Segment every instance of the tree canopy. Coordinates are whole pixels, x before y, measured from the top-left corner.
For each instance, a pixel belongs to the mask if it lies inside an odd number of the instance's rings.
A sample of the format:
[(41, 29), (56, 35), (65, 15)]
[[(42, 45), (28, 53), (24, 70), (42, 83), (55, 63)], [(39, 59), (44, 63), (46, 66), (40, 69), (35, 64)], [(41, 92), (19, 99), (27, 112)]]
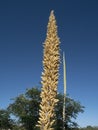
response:
[[(17, 117), (18, 117), (19, 120), (18, 121), (22, 127), (23, 126), (26, 130), (35, 130), (39, 129), (35, 127), (37, 123), (39, 116), (39, 105), (41, 100), (40, 95), (40, 90), (37, 88), (33, 88), (31, 89), (27, 89), (25, 93), (26, 94), (22, 94), (15, 98), (13, 103), (9, 105), (8, 110), (9, 112)], [(68, 97), (66, 99), (66, 110), (65, 114), (66, 116), (66, 120), (65, 125), (66, 129), (71, 128), (77, 127), (78, 125), (77, 123), (72, 121), (72, 119), (76, 119), (79, 113), (82, 112), (83, 112), (84, 107), (80, 104), (80, 102), (75, 101), (72, 99)], [(56, 117), (56, 122), (55, 126), (54, 126), (56, 130), (62, 130), (63, 122), (62, 114), (63, 106), (63, 96), (62, 94), (58, 94), (57, 97), (59, 100), (58, 104), (55, 109), (56, 113), (55, 119)]]
[(1, 109), (0, 112), (0, 130), (1, 128), (6, 130), (7, 129), (9, 128), (12, 129), (13, 123), (12, 118), (11, 120), (10, 115), (8, 111), (3, 109)]

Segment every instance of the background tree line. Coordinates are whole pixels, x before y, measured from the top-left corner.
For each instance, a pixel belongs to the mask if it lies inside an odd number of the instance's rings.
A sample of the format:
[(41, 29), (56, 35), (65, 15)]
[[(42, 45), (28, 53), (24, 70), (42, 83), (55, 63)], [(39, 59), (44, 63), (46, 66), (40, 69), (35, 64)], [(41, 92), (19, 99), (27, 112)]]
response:
[[(13, 99), (13, 103), (11, 104), (9, 104), (8, 108), (5, 110), (0, 110), (0, 129), (3, 130), (3, 129), (7, 130), (8, 128), (12, 130), (37, 130), (39, 129), (35, 127), (37, 123), (39, 115), (39, 105), (41, 100), (40, 97), (40, 89), (36, 88), (31, 88), (33, 89), (27, 89), (25, 93), (20, 95), (17, 97)], [(66, 99), (66, 110), (65, 114), (66, 116), (66, 120), (65, 124), (66, 130), (77, 128), (78, 128), (78, 124), (72, 119), (76, 119), (79, 113), (84, 111), (84, 106), (81, 105), (80, 102), (78, 102), (71, 98), (67, 96)], [(62, 130), (63, 122), (62, 116), (63, 104), (63, 96), (62, 94), (58, 94), (57, 97), (59, 100), (58, 104), (55, 109), (56, 114), (55, 119), (56, 117), (56, 122), (54, 126), (55, 130)], [(15, 117), (14, 119), (12, 118), (13, 116)]]

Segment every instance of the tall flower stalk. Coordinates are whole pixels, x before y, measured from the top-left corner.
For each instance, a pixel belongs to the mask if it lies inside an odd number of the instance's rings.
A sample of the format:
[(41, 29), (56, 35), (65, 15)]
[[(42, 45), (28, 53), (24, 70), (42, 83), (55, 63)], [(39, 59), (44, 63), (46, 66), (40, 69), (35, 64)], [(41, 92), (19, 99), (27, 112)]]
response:
[(65, 130), (65, 105), (66, 93), (66, 70), (65, 57), (64, 52), (63, 54), (63, 74), (64, 86), (64, 95), (63, 108), (63, 130)]
[(59, 46), (60, 42), (57, 33), (57, 27), (55, 18), (54, 13), (55, 12), (51, 11), (47, 28), (47, 34), (46, 39), (44, 43), (44, 47), (43, 66), (42, 79), (41, 84), (42, 82), (42, 87), (41, 96), (40, 94), (42, 101), (41, 99), (39, 114), (39, 118), (38, 125), (36, 126), (40, 127), (40, 130), (54, 130), (53, 127), (53, 125), (55, 121), (55, 107), (58, 101), (57, 96), (58, 76), (59, 78), (59, 67), (60, 61)]

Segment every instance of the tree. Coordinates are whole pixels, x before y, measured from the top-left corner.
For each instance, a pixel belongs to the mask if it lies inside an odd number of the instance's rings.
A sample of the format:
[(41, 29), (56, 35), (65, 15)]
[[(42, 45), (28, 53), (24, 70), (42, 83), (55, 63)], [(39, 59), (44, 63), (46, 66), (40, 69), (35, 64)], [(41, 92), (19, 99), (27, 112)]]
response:
[(60, 59), (59, 48), (59, 44), (60, 42), (57, 33), (57, 29), (55, 17), (53, 11), (51, 11), (47, 28), (47, 36), (44, 45), (44, 50), (43, 63), (43, 67), (44, 69), (42, 75), (42, 83), (41, 100), (40, 106), (39, 115), (38, 125), (37, 125), (40, 129), (41, 130), (53, 130), (53, 127), (52, 127), (55, 121), (55, 107), (58, 101), (57, 96), (57, 90), (58, 80), (59, 72), (58, 74)]
[(12, 129), (13, 124), (12, 126), (13, 122), (10, 118), (10, 115), (8, 111), (3, 109), (1, 109), (0, 112), (0, 129), (6, 129), (4, 130), (11, 129)]
[[(65, 114), (66, 118), (65, 116), (65, 129), (68, 130), (66, 129), (77, 128), (78, 126), (78, 124), (74, 121), (71, 119), (76, 119), (79, 113), (84, 111), (84, 106), (81, 105), (80, 102), (76, 102), (75, 100), (70, 98), (68, 96), (66, 97), (66, 101), (65, 108), (66, 106)], [(62, 94), (58, 94), (58, 97), (59, 101), (56, 108), (56, 119), (57, 117), (56, 128), (58, 130), (62, 130), (63, 128), (63, 119), (62, 115), (63, 103), (63, 95)]]
[(39, 115), (38, 111), (39, 111), (40, 96), (38, 95), (40, 95), (40, 91), (37, 90), (39, 89), (34, 88), (30, 90), (27, 90), (25, 94), (21, 94), (20, 96), (15, 98), (14, 101), (14, 103), (10, 104), (8, 108), (8, 111), (20, 119), (18, 120), (20, 124), (21, 125), (27, 130), (33, 130), (35, 128), (35, 124), (37, 123)]
[[(26, 93), (19, 96), (14, 99), (13, 100), (15, 101), (11, 104), (10, 104), (8, 108), (9, 112), (19, 118), (19, 120), (18, 120), (21, 126), (22, 126), (27, 130), (37, 130), (37, 128), (35, 127), (37, 123), (39, 116), (39, 105), (41, 100), (40, 95), (40, 90), (36, 88), (34, 88), (26, 90)], [(65, 124), (66, 128), (72, 128), (77, 126), (77, 124), (76, 123), (72, 121), (72, 118), (76, 119), (76, 118), (78, 114), (78, 113), (83, 112), (83, 108), (84, 108), (80, 103), (75, 101), (72, 99), (68, 97), (66, 97), (66, 122)], [(63, 96), (62, 94), (58, 94), (58, 97), (57, 97), (59, 100), (58, 104), (55, 109), (56, 113), (56, 119), (55, 117), (56, 122), (54, 127), (56, 130), (60, 130), (60, 129), (62, 130), (63, 124), (62, 114), (63, 106)]]

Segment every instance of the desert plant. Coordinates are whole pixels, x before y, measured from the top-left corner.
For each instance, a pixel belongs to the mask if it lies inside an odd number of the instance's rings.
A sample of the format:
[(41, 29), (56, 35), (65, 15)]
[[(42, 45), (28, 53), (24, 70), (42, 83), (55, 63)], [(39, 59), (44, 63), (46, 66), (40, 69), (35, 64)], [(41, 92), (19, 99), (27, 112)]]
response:
[(64, 95), (63, 108), (63, 130), (65, 130), (65, 105), (66, 93), (66, 70), (65, 57), (64, 52), (63, 54), (63, 68), (64, 78), (63, 76), (64, 82)]
[(59, 70), (60, 57), (59, 50), (59, 43), (60, 43), (59, 39), (57, 35), (57, 27), (55, 18), (54, 13), (55, 12), (51, 11), (47, 28), (47, 35), (46, 39), (44, 43), (44, 53), (43, 62), (44, 72), (42, 74), (42, 87), (41, 96), (40, 94), (42, 101), (41, 99), (39, 114), (40, 117), (39, 118), (38, 125), (37, 125), (40, 129), (41, 130), (53, 130), (53, 125), (55, 121), (55, 111), (54, 113), (55, 107), (58, 101), (57, 96), (57, 89), (59, 73), (58, 74)]

